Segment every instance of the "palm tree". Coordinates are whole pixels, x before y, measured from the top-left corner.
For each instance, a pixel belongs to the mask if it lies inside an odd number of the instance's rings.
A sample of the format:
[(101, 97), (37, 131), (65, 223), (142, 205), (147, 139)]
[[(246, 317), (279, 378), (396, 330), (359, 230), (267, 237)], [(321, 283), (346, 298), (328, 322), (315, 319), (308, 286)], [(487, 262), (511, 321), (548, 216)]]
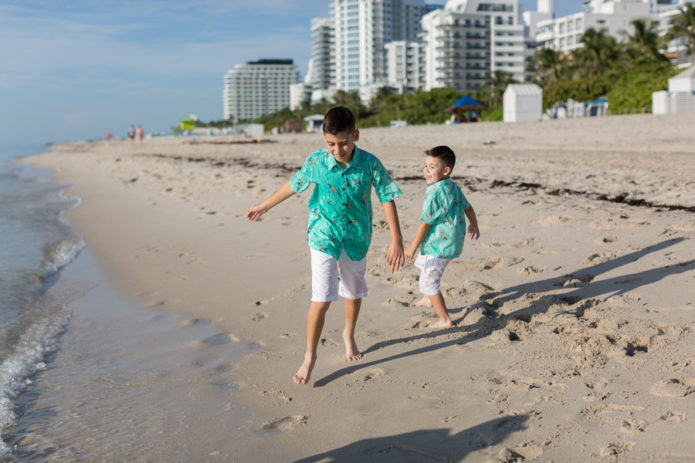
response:
[(633, 20), (631, 23), (633, 27), (633, 33), (631, 34), (623, 30), (621, 33), (627, 40), (628, 51), (632, 56), (633, 60), (642, 57), (664, 61), (668, 59), (658, 50), (661, 42), (658, 31), (658, 24), (654, 21), (646, 18)]
[(688, 42), (689, 53), (693, 64), (695, 64), (695, 6), (691, 3), (686, 3), (680, 10), (680, 14), (672, 18), (671, 27), (668, 34), (670, 38), (678, 38), (685, 37)]
[(602, 29), (598, 31), (592, 28), (588, 28), (581, 37), (580, 40), (584, 46), (576, 51), (575, 55), (578, 63), (587, 67), (589, 76), (600, 73), (610, 67), (616, 61), (620, 58), (620, 54), (618, 50), (617, 41), (613, 37), (608, 34), (606, 29)]
[(488, 74), (485, 86), (480, 89), (478, 93), (487, 97), (488, 101), (488, 108), (495, 108), (501, 105), (503, 93), (508, 85), (517, 82), (509, 72), (497, 70), (492, 73)]
[(555, 49), (543, 47), (539, 49), (535, 54), (532, 62), (536, 70), (534, 76), (536, 81), (543, 86), (560, 79), (563, 69), (563, 63), (559, 53)]

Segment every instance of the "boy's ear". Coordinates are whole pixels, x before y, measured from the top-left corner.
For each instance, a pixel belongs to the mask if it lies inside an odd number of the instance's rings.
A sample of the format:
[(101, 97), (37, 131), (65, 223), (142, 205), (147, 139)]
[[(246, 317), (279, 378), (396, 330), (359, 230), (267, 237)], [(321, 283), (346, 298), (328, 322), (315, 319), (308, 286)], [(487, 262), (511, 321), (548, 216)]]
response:
[(446, 177), (450, 176), (450, 175), (452, 172), (452, 168), (450, 166), (446, 166), (445, 168), (444, 166), (443, 172)]
[(359, 131), (360, 130), (356, 129), (354, 135), (354, 140), (355, 142), (359, 140)]

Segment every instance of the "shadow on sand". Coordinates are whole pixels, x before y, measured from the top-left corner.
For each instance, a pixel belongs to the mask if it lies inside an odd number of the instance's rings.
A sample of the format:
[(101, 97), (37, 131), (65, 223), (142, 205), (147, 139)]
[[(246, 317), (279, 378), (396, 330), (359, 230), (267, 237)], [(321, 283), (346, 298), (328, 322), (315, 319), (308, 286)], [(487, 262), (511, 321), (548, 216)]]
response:
[(359, 462), (404, 463), (410, 462), (427, 463), (445, 463), (460, 461), (472, 452), (499, 444), (513, 433), (523, 430), (529, 417), (525, 415), (516, 415), (497, 418), (454, 434), (447, 428), (415, 431), (396, 435), (361, 440), (340, 448), (298, 460), (294, 463), (326, 462)]
[[(566, 275), (523, 284), (507, 288), (497, 292), (485, 295), (468, 309), (459, 308), (450, 310), (451, 314), (459, 314), (454, 321), (458, 323), (465, 318), (470, 310), (483, 308), (486, 316), (472, 325), (394, 339), (377, 343), (362, 352), (368, 354), (393, 345), (424, 339), (435, 339), (441, 336), (447, 336), (444, 341), (371, 361), (364, 361), (339, 370), (316, 381), (313, 387), (322, 387), (341, 377), (362, 369), (394, 360), (422, 354), (457, 344), (462, 345), (488, 335), (494, 331), (502, 329), (512, 320), (530, 321), (532, 316), (547, 311), (551, 303), (561, 303), (569, 306), (585, 299), (604, 298), (621, 295), (642, 286), (651, 284), (669, 276), (695, 269), (695, 259), (631, 274), (595, 281), (597, 276), (633, 262), (649, 254), (663, 250), (682, 242), (685, 238), (679, 237), (661, 242), (596, 265), (585, 267)], [(540, 299), (547, 298), (547, 303), (535, 303), (508, 314), (499, 315), (496, 310), (507, 303), (521, 298), (530, 293), (537, 295), (546, 294)], [(568, 283), (579, 287), (566, 287)], [(556, 294), (564, 288), (566, 292)], [(452, 335), (461, 335), (451, 339)]]

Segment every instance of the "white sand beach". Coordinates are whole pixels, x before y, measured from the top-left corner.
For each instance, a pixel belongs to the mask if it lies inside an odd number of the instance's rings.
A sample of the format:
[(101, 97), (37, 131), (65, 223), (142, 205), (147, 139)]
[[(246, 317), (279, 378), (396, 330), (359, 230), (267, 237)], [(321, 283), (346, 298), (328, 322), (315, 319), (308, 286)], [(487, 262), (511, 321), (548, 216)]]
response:
[[(206, 414), (221, 396), (201, 394), (189, 399), (201, 401), (198, 434), (214, 435), (219, 455), (231, 455), (230, 461), (276, 462), (413, 461), (694, 462), (695, 367), (695, 113), (663, 116), (644, 115), (523, 123), (488, 123), (361, 130), (358, 146), (379, 156), (405, 194), (396, 201), (405, 241), (414, 235), (426, 186), (421, 174), (425, 148), (446, 143), (458, 154), (453, 176), (477, 211), (482, 238), (465, 243), (463, 255), (449, 266), (441, 284), (456, 327), (437, 332), (427, 326), (437, 320), (433, 310), (416, 307), (418, 270), (410, 263), (393, 275), (384, 260), (389, 236), (381, 207), (374, 200), (374, 239), (368, 257), (369, 296), (364, 300), (355, 338), (365, 358), (349, 365), (344, 361), (342, 303), (333, 304), (328, 314), (310, 385), (296, 386), (291, 379), (303, 359), (306, 314), (310, 297), (309, 255), (305, 237), (308, 193), (290, 198), (254, 224), (245, 220), (245, 210), (271, 193), (296, 171), (309, 153), (323, 147), (321, 134), (268, 135), (266, 144), (185, 143), (181, 138), (153, 139), (141, 145), (124, 142), (69, 143), (55, 146), (53, 152), (29, 160), (39, 167), (56, 169), (55, 179), (75, 185), (65, 194), (82, 198), (82, 204), (67, 216), (120, 291), (154, 311), (187, 316), (192, 326), (204, 319), (232, 339), (261, 347), (235, 361), (227, 393), (233, 401), (254, 411), (248, 440), (224, 442), (225, 430)], [(217, 461), (203, 453), (197, 461)]]

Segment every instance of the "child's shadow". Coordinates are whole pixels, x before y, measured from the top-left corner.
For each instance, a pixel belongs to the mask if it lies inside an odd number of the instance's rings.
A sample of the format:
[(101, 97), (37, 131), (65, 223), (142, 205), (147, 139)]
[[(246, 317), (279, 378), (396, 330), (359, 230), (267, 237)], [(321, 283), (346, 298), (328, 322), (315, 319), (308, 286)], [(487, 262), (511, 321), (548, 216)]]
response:
[[(610, 260), (606, 262), (579, 269), (571, 274), (518, 285), (504, 289), (476, 303), (455, 320), (455, 324), (464, 319), (470, 309), (484, 308), (486, 316), (472, 325), (410, 336), (379, 342), (366, 349), (362, 354), (367, 354), (394, 345), (429, 338), (433, 339), (443, 335), (450, 336), (460, 332), (462, 336), (379, 359), (355, 364), (339, 370), (316, 381), (313, 386), (321, 387), (341, 377), (362, 369), (390, 361), (429, 352), (457, 344), (461, 345), (480, 338), (505, 327), (511, 320), (529, 320), (534, 315), (547, 311), (550, 304), (533, 304), (508, 314), (499, 316), (495, 309), (506, 303), (520, 298), (529, 293), (539, 294), (555, 292), (567, 282), (576, 280), (586, 286), (576, 288), (557, 296), (548, 295), (543, 297), (556, 297), (569, 304), (573, 304), (587, 298), (608, 297), (624, 294), (641, 286), (656, 282), (667, 276), (682, 273), (695, 268), (695, 259), (631, 274), (618, 276), (595, 282), (596, 276), (633, 262), (651, 253), (659, 251), (681, 242), (685, 239), (681, 237), (661, 242)], [(452, 313), (461, 313), (464, 309), (453, 309)]]
[(524, 430), (528, 427), (529, 415), (523, 414), (514, 416), (506, 416), (493, 419), (455, 433), (448, 429), (425, 429), (393, 435), (363, 439), (338, 448), (297, 460), (296, 463), (341, 462), (377, 462), (381, 463), (422, 462), (444, 462), (451, 463), (462, 460), (473, 452), (501, 444), (513, 434)]

